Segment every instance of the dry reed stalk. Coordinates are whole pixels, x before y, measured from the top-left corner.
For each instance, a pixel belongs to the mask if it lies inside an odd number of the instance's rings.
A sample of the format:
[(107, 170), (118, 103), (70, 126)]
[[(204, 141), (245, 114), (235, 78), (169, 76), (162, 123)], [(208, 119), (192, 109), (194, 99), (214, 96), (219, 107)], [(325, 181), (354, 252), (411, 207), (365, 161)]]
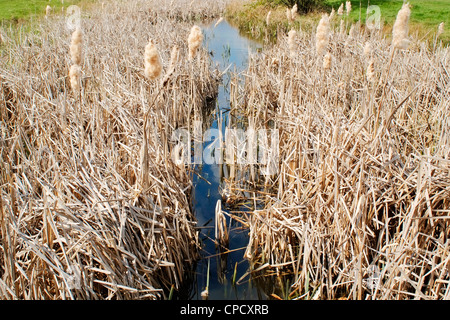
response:
[(269, 26), (270, 24), (270, 20), (272, 12), (270, 9), (266, 17), (266, 26)]
[(438, 37), (444, 33), (444, 24), (445, 26), (444, 22), (441, 22), (438, 27), (437, 37)]
[(291, 58), (294, 58), (296, 55), (296, 38), (297, 34), (295, 30), (293, 29), (291, 29), (288, 34), (288, 43), (290, 55)]
[(81, 68), (79, 65), (75, 64), (71, 66), (69, 70), (69, 75), (71, 87), (74, 93), (79, 93), (81, 89)]

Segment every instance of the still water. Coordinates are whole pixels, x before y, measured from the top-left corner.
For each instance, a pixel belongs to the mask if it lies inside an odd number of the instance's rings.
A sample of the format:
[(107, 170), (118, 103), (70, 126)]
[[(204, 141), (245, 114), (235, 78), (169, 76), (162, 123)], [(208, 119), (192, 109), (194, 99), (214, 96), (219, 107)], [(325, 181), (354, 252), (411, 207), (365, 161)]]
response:
[[(215, 238), (215, 212), (217, 201), (222, 199), (221, 190), (223, 186), (224, 168), (217, 164), (203, 164), (195, 168), (204, 179), (194, 175), (193, 183), (194, 183), (193, 205), (200, 230), (200, 237), (203, 242), (202, 259), (198, 262), (189, 299), (202, 299), (201, 292), (206, 289), (209, 268), (209, 300), (232, 299), (266, 299), (265, 294), (261, 292), (249, 275), (245, 276), (250, 265), (243, 257), (248, 241), (248, 231), (234, 220), (230, 221), (227, 216), (227, 225), (230, 229), (228, 253), (224, 254), (219, 251), (214, 242)], [(211, 128), (218, 129), (219, 123), (219, 115), (222, 114), (223, 123), (227, 123), (228, 112), (230, 108), (230, 86), (231, 72), (238, 74), (247, 68), (249, 53), (255, 53), (262, 45), (240, 35), (238, 30), (225, 21), (214, 27), (215, 21), (210, 25), (202, 26), (204, 37), (204, 45), (211, 54), (211, 59), (221, 72), (228, 70), (223, 76), (219, 90), (216, 105), (206, 129)], [(220, 130), (224, 131), (224, 124), (222, 124)], [(210, 142), (203, 144), (204, 149)], [(223, 211), (227, 211), (226, 207), (222, 206)]]

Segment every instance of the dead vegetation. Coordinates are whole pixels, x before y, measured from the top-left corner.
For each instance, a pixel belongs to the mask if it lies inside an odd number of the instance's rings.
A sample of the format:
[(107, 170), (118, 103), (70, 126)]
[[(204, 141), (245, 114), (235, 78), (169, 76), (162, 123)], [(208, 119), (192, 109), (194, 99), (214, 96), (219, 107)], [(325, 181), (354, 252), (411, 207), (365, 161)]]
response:
[[(449, 253), (450, 247), (450, 129), (448, 117), (450, 109), (450, 77), (449, 48), (439, 47), (432, 53), (424, 43), (413, 40), (408, 50), (393, 49), (390, 42), (379, 33), (361, 29), (356, 25), (339, 31), (340, 21), (332, 20), (329, 42), (323, 52), (330, 52), (325, 64), (323, 54), (317, 55), (314, 35), (297, 29), (295, 40), (287, 35), (280, 37), (274, 47), (252, 57), (241, 92), (235, 95), (232, 112), (237, 112), (241, 107), (254, 129), (269, 128), (279, 131), (279, 153), (278, 172), (266, 180), (266, 191), (275, 193), (265, 195), (265, 207), (246, 216), (251, 238), (245, 255), (253, 265), (254, 274), (290, 275), (291, 281), (288, 298), (323, 299), (450, 299)], [(369, 41), (373, 50), (363, 51)], [(249, 166), (240, 169), (249, 172)]]
[[(69, 50), (72, 31), (67, 29), (64, 16), (53, 16), (45, 20), (31, 33), (21, 28), (10, 30), (8, 45), (2, 48), (0, 59), (1, 174), (0, 179), (0, 298), (5, 299), (152, 299), (164, 298), (172, 286), (177, 290), (182, 287), (184, 278), (198, 257), (199, 240), (188, 197), (192, 174), (188, 167), (175, 165), (170, 155), (175, 144), (171, 134), (177, 127), (189, 128), (192, 119), (200, 120), (205, 103), (216, 95), (218, 79), (210, 67), (208, 53), (200, 48), (195, 59), (188, 61), (188, 36), (193, 23), (188, 17), (179, 22), (173, 22), (171, 8), (156, 1), (112, 1), (82, 17), (83, 58), (80, 62), (81, 75), (79, 91), (72, 92), (69, 77), (71, 62)], [(163, 78), (149, 80), (144, 77), (144, 58), (145, 46), (151, 38), (157, 46), (161, 57)], [(177, 64), (169, 67), (170, 53), (174, 45), (180, 49)], [(219, 14), (215, 6), (208, 11), (204, 5), (200, 7), (211, 16)]]

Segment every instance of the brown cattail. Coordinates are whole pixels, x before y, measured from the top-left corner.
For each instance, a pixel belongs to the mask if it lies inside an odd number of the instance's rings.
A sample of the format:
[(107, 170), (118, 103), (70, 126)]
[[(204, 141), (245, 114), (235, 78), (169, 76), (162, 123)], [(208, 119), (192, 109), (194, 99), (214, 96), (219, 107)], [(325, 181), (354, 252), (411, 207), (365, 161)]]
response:
[(317, 55), (321, 55), (322, 53), (326, 48), (328, 44), (329, 40), (329, 18), (327, 14), (323, 14), (321, 19), (318, 25), (316, 33), (316, 51)]
[(351, 3), (351, 1), (346, 1), (346, 11), (348, 16), (351, 12), (352, 8)]
[(367, 78), (370, 83), (376, 82), (375, 81), (375, 75), (374, 60), (375, 59), (371, 58), (368, 65), (366, 73)]
[(338, 8), (338, 12), (337, 12), (339, 16), (343, 15), (344, 9), (344, 3), (341, 3), (340, 7)]
[(266, 25), (268, 26), (270, 24), (270, 20), (271, 14), (273, 12), (269, 11), (266, 17)]
[(394, 48), (403, 49), (408, 49), (410, 41), (407, 37), (408, 37), (408, 24), (411, 12), (409, 3), (404, 3), (397, 15), (397, 17), (393, 27), (393, 39), (392, 43)]
[(200, 27), (196, 25), (195, 24), (192, 28), (188, 38), (189, 56), (189, 60), (192, 60), (195, 56), (199, 47), (200, 47), (203, 41), (203, 36), (202, 31)]
[(74, 93), (78, 93), (80, 91), (81, 87), (80, 81), (81, 77), (81, 67), (77, 64), (73, 64), (75, 65), (72, 65), (69, 71), (69, 75), (71, 87)]
[(288, 44), (291, 58), (295, 57), (296, 52), (295, 51), (296, 46), (295, 45), (296, 35), (296, 31), (293, 29), (289, 31), (288, 36)]
[(73, 64), (80, 65), (81, 65), (82, 55), (82, 33), (80, 28), (77, 28), (72, 34), (71, 40), (70, 51), (71, 59)]
[(441, 34), (445, 33), (444, 32), (444, 22), (441, 22), (439, 25), (437, 35), (438, 38)]
[(329, 51), (324, 57), (323, 64), (323, 65), (324, 70), (327, 70), (331, 68), (332, 57)]
[(150, 80), (153, 80), (157, 78), (161, 75), (162, 70), (162, 66), (159, 54), (156, 47), (151, 39), (147, 45), (146, 44), (145, 51), (145, 55), (144, 59), (145, 65), (145, 77)]

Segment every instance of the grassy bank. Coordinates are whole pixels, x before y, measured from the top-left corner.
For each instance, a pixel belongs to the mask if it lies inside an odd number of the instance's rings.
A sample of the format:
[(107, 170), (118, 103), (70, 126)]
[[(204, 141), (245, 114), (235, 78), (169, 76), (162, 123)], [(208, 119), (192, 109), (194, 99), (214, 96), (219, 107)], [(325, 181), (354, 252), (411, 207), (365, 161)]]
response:
[[(265, 38), (272, 40), (276, 39), (277, 34), (282, 33), (286, 33), (292, 28), (298, 29), (301, 28), (305, 31), (314, 30), (323, 12), (330, 13), (333, 8), (337, 11), (338, 8), (343, 1), (339, 1), (329, 0), (322, 6), (305, 15), (297, 15), (295, 21), (289, 22), (286, 17), (286, 6), (276, 6), (264, 0), (252, 1), (234, 1), (227, 7), (226, 14), (227, 18), (242, 31), (250, 34), (254, 37), (262, 40)], [(412, 0), (412, 13), (410, 23), (410, 34), (415, 36), (419, 39), (423, 38), (433, 42), (438, 26), (442, 21), (446, 26), (444, 33), (440, 37), (444, 44), (450, 43), (450, 17), (448, 14), (448, 1), (444, 0), (426, 1)], [(352, 10), (349, 17), (344, 16), (348, 24), (356, 22), (361, 18), (363, 25), (366, 21), (366, 13), (368, 4), (373, 5), (379, 5), (381, 12), (381, 19), (384, 33), (389, 37), (392, 30), (392, 26), (398, 11), (401, 7), (403, 1), (370, 1), (352, 1)], [(271, 11), (271, 16), (269, 25), (266, 24), (266, 18), (269, 11)]]
[(30, 19), (42, 16), (46, 14), (46, 7), (48, 6), (52, 7), (52, 14), (56, 14), (61, 12), (61, 8), (66, 8), (71, 5), (76, 5), (80, 6), (95, 2), (92, 0), (66, 0), (63, 4), (61, 0), (35, 0), (31, 1), (25, 0), (0, 0), (0, 20), (4, 24), (12, 22), (23, 22)]

